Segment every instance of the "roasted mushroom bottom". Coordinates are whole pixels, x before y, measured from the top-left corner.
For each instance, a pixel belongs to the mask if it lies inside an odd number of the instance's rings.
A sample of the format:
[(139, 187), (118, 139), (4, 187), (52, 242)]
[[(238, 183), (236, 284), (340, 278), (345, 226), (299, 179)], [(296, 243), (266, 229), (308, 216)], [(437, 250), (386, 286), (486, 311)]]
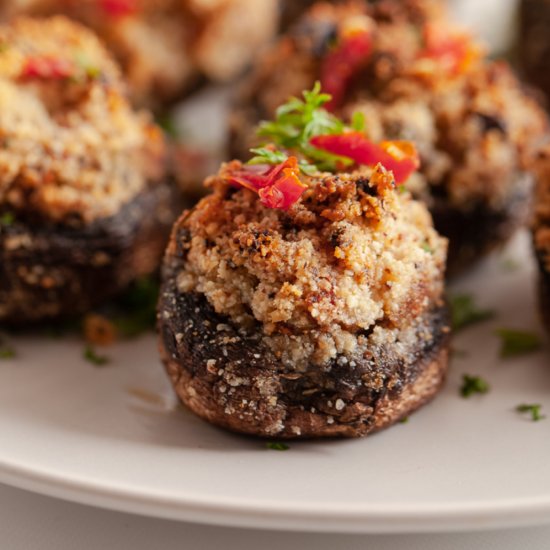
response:
[(444, 381), (448, 364), (450, 336), (447, 305), (440, 304), (418, 320), (415, 328), (416, 344), (405, 351), (408, 357), (389, 350), (365, 360), (363, 364), (340, 357), (325, 367), (312, 366), (305, 372), (294, 372), (284, 366), (262, 342), (259, 331), (255, 334), (244, 334), (226, 318), (216, 313), (203, 295), (196, 293), (179, 293), (177, 289), (177, 274), (181, 268), (178, 259), (166, 263), (159, 307), (160, 352), (165, 366), (180, 399), (195, 414), (211, 423), (236, 432), (283, 439), (325, 437), (360, 437), (387, 427), (404, 418), (430, 400), (438, 391)]
[(126, 205), (114, 216), (97, 220), (85, 226), (53, 225), (37, 224), (16, 220), (0, 226), (0, 322), (7, 325), (41, 321), (50, 318), (69, 317), (83, 313), (113, 296), (139, 277), (157, 271), (173, 221), (181, 206), (171, 182), (149, 187)]
[(550, 333), (550, 271), (548, 263), (547, 255), (541, 251), (537, 249), (537, 257), (540, 274), (539, 277), (539, 286), (540, 310), (542, 318), (548, 332)]
[(436, 199), (430, 210), (434, 220), (434, 226), (439, 233), (449, 239), (449, 249), (447, 263), (447, 276), (452, 277), (462, 274), (484, 258), (491, 252), (505, 245), (514, 234), (528, 223), (531, 211), (533, 176), (526, 174), (521, 174), (516, 178), (513, 188), (506, 202), (498, 208), (493, 207), (484, 201), (474, 203), (465, 208), (459, 209), (444, 199)]

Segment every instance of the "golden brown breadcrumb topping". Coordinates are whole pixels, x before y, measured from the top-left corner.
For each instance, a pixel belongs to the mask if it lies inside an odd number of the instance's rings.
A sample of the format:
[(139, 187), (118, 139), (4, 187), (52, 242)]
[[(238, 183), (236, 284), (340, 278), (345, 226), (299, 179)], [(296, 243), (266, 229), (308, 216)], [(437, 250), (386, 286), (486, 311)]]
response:
[(402, 342), (417, 319), (441, 300), (447, 243), (433, 229), (430, 215), (422, 204), (412, 200), (409, 193), (396, 190), (391, 175), (381, 167), (337, 175), (321, 174), (306, 179), (309, 187), (298, 202), (287, 211), (265, 208), (251, 190), (233, 188), (224, 183), (226, 170), (239, 169), (240, 163), (234, 161), (208, 182), (214, 191), (176, 223), (174, 246), (185, 251), (185, 266), (178, 276), (179, 292), (201, 292), (218, 313), (246, 328), (258, 323), (265, 340), (281, 359), (299, 369), (310, 363), (323, 364), (341, 354), (353, 356), (370, 343)]
[(139, 193), (149, 181), (159, 178), (164, 170), (164, 147), (161, 133), (151, 122), (147, 114), (134, 112), (128, 102), (118, 68), (93, 33), (63, 17), (56, 17), (45, 20), (22, 18), (0, 28), (0, 206), (17, 214), (36, 216), (58, 222), (77, 219), (86, 222), (115, 214), (121, 206)]

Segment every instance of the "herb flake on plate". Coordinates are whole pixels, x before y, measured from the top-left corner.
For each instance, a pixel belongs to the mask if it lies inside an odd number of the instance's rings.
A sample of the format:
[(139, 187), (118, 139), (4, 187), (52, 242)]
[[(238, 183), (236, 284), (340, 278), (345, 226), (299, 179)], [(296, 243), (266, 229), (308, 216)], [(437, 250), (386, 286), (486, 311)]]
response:
[(494, 318), (495, 314), (494, 310), (481, 309), (476, 306), (474, 298), (470, 295), (464, 294), (451, 296), (450, 300), (452, 321), (452, 327), (455, 332), (459, 331), (465, 328), (482, 322)]
[(490, 387), (487, 381), (478, 376), (463, 375), (463, 381), (462, 385), (460, 389), (460, 393), (463, 398), (468, 398), (475, 394), (484, 394), (489, 393)]
[(268, 442), (266, 445), (268, 449), (278, 451), (286, 451), (290, 449), (290, 447), (286, 444), (282, 442)]
[(504, 359), (516, 357), (537, 351), (542, 348), (542, 340), (536, 333), (503, 328), (496, 331), (497, 336), (500, 336), (501, 342), (500, 357)]
[(536, 422), (546, 418), (546, 416), (541, 414), (542, 405), (538, 404), (521, 404), (516, 407), (516, 411), (521, 414), (530, 414), (532, 422)]
[(0, 342), (0, 360), (6, 360), (15, 358), (16, 354), (14, 348), (7, 344)]
[(110, 359), (106, 356), (98, 354), (91, 346), (87, 346), (83, 353), (83, 358), (95, 366), (104, 366), (110, 362)]

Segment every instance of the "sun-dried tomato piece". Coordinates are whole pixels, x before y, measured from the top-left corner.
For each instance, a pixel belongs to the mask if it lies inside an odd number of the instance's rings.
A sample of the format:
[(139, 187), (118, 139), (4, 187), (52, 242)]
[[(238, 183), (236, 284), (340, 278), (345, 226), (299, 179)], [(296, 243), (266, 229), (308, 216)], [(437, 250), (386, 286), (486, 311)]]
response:
[(314, 137), (311, 141), (312, 145), (322, 150), (351, 159), (358, 165), (375, 166), (380, 163), (388, 170), (392, 171), (396, 182), (400, 184), (406, 181), (413, 172), (419, 168), (420, 163), (417, 151), (412, 143), (403, 141), (384, 142), (379, 145), (372, 142), (362, 132), (347, 132), (342, 134), (320, 136)]
[(337, 45), (328, 53), (323, 62), (321, 70), (321, 81), (323, 92), (330, 94), (332, 98), (330, 102), (326, 104), (326, 108), (331, 112), (343, 102), (348, 85), (357, 72), (368, 62), (372, 51), (372, 36), (367, 28), (353, 28), (344, 32)]
[(25, 79), (64, 79), (69, 78), (75, 74), (75, 67), (73, 63), (66, 59), (45, 56), (43, 57), (37, 56), (28, 58), (25, 62), (21, 71), (20, 78)]
[(300, 179), (298, 162), (296, 157), (290, 157), (284, 162), (275, 166), (260, 165), (252, 166), (247, 166), (241, 169), (230, 172), (226, 177), (231, 185), (244, 187), (257, 193), (261, 201), (266, 207), (287, 210), (300, 199), (301, 195), (307, 187)]

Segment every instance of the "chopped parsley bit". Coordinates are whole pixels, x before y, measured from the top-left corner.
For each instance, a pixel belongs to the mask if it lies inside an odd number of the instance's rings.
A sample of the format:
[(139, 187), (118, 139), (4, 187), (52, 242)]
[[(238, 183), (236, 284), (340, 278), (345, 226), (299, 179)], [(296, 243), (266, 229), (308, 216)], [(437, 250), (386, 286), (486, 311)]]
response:
[(521, 404), (516, 407), (516, 411), (519, 413), (530, 413), (532, 422), (536, 422), (546, 418), (546, 415), (541, 415), (541, 411), (542, 405), (538, 404)]
[(407, 416), (399, 420), (399, 423), (402, 424), (407, 424), (409, 421), (409, 417)]
[(87, 346), (84, 351), (83, 355), (84, 359), (96, 366), (103, 366), (109, 363), (109, 357), (97, 354), (95, 350), (91, 346)]
[(0, 225), (8, 226), (12, 225), (15, 221), (15, 217), (13, 213), (9, 212), (6, 212), (0, 215)]
[(502, 268), (505, 272), (514, 272), (516, 271), (521, 267), (519, 263), (513, 259), (509, 258), (502, 260), (501, 264)]
[[(86, 76), (92, 80), (95, 80), (100, 77), (101, 73), (101, 69), (92, 63), (88, 57), (85, 52), (77, 52), (74, 57), (77, 66), (84, 72)], [(77, 81), (79, 79), (74, 79)]]
[(476, 307), (473, 296), (468, 295), (457, 295), (450, 298), (452, 322), (452, 327), (455, 332), (463, 329), (469, 326), (491, 319), (495, 316), (495, 312), (491, 310), (481, 310)]
[(460, 393), (463, 398), (468, 398), (475, 394), (485, 394), (489, 392), (490, 387), (488, 383), (480, 377), (477, 376), (463, 375), (463, 383), (460, 389)]
[(465, 350), (461, 350), (454, 348), (452, 348), (451, 351), (451, 356), (454, 358), (461, 358), (459, 359), (467, 358), (469, 354)]
[(156, 307), (158, 299), (159, 289), (159, 285), (156, 279), (152, 277), (143, 277), (137, 281), (117, 300), (116, 305), (118, 309), (117, 313), (109, 317), (113, 323), (119, 335), (126, 338), (130, 338), (135, 337), (148, 330), (154, 329), (156, 321)]
[(157, 116), (156, 121), (157, 125), (162, 129), (167, 136), (173, 140), (178, 140), (180, 137), (180, 132), (179, 132), (173, 117), (166, 113)]
[(288, 157), (286, 154), (280, 151), (273, 150), (264, 146), (263, 148), (254, 148), (249, 150), (256, 155), (256, 156), (249, 160), (248, 164), (254, 165), (255, 164), (272, 164), (274, 165), (282, 163), (286, 161)]
[(13, 348), (7, 344), (0, 342), (0, 360), (5, 360), (14, 358), (16, 355), (14, 348)]
[(287, 444), (280, 442), (268, 442), (266, 445), (268, 449), (278, 451), (286, 451), (290, 449), (290, 448)]
[[(336, 171), (340, 168), (354, 164), (350, 158), (342, 157), (319, 149), (309, 143), (314, 136), (342, 134), (347, 127), (342, 121), (321, 107), (331, 100), (331, 95), (321, 93), (321, 84), (317, 82), (312, 90), (303, 92), (304, 100), (294, 97), (277, 109), (275, 121), (263, 122), (258, 127), (258, 136), (267, 140), (284, 149), (298, 151), (312, 162), (303, 161), (300, 165), (301, 170), (308, 175), (318, 171)], [(353, 117), (353, 126), (364, 126), (364, 117), (360, 114)], [(280, 160), (275, 163), (275, 157), (266, 156), (262, 161), (270, 164), (279, 164)], [(260, 162), (255, 158), (255, 163)]]
[(421, 248), (426, 252), (430, 254), (434, 254), (434, 250), (427, 242), (423, 242), (425, 243), (422, 243)]
[(507, 329), (500, 329), (495, 332), (501, 339), (502, 343), (500, 353), (501, 358), (510, 358), (534, 352), (538, 350), (542, 347), (542, 342), (540, 338), (537, 334), (529, 332)]

